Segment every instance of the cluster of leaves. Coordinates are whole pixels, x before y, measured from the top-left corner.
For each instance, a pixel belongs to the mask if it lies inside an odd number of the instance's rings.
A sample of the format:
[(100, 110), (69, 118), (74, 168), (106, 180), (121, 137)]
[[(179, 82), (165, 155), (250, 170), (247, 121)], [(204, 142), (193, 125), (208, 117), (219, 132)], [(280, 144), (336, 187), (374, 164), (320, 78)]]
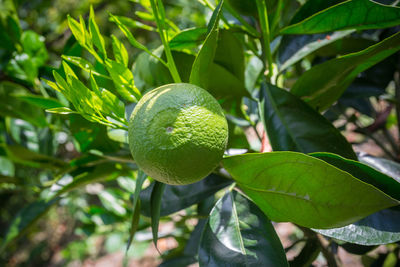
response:
[[(79, 209), (82, 232), (89, 236), (94, 227), (108, 226), (100, 234), (111, 233), (117, 224), (130, 233), (124, 241), (137, 247), (141, 234), (151, 227), (155, 246), (158, 238), (172, 235), (178, 242), (178, 247), (164, 254), (162, 266), (185, 266), (197, 261), (203, 266), (219, 266), (228, 264), (236, 266), (288, 266), (285, 252), (271, 222), (293, 222), (303, 231), (306, 244), (290, 264), (309, 265), (321, 252), (330, 266), (336, 266), (334, 247), (340, 246), (354, 253), (364, 254), (378, 245), (400, 242), (399, 203), (400, 199), (399, 164), (394, 161), (355, 153), (352, 146), (334, 125), (355, 125), (358, 132), (378, 143), (390, 159), (399, 160), (399, 148), (387, 128), (398, 123), (400, 81), (398, 63), (400, 12), (396, 1), (380, 3), (368, 0), (326, 1), (253, 0), (250, 5), (242, 7), (236, 0), (219, 1), (199, 0), (210, 17), (207, 27), (200, 25), (182, 30), (170, 16), (173, 4), (159, 0), (135, 0), (138, 20), (109, 14), (109, 19), (119, 30), (120, 39), (116, 35), (106, 36), (101, 33), (92, 7), (87, 18), (67, 18), (76, 50), (72, 49), (63, 55), (62, 67), (40, 81), (38, 71), (45, 64), (47, 53), (41, 37), (30, 31), (22, 31), (11, 2), (5, 1), (7, 9), (1, 15), (1, 34), (10, 40), (0, 56), (9, 57), (4, 68), (6, 76), (26, 87), (7, 81), (0, 83), (0, 94), (13, 105), (2, 105), (0, 111), (6, 130), (0, 137), (1, 175), (0, 185), (12, 185), (17, 189), (24, 172), (18, 173), (14, 166), (26, 166), (40, 170), (37, 181), (31, 182), (40, 194), (17, 214), (2, 239), (1, 252), (10, 247), (41, 217), (54, 206), (73, 202), (79, 189), (90, 194), (87, 184), (102, 183), (107, 188), (97, 192), (101, 205), (82, 205)], [(205, 88), (222, 104), (228, 118), (230, 131), (228, 154), (238, 154), (244, 148), (248, 153), (224, 157), (222, 167), (200, 182), (184, 186), (172, 186), (153, 181), (138, 169), (130, 158), (126, 137), (127, 121), (135, 104), (146, 91), (171, 82), (188, 82)], [(68, 132), (66, 144), (73, 144), (79, 155), (57, 155), (59, 148), (41, 143), (46, 135), (57, 137)], [(172, 233), (158, 233), (159, 220), (172, 220), (169, 216), (181, 210), (186, 212), (175, 223), (179, 231)], [(247, 140), (243, 130), (256, 128), (261, 123), (267, 133), (259, 140)], [(138, 28), (160, 38), (152, 44), (144, 43), (131, 31)], [(268, 137), (273, 152), (259, 153)], [(330, 249), (322, 244), (319, 233), (330, 240)], [(386, 107), (383, 111), (377, 111), (377, 98)], [(381, 130), (389, 146), (376, 137)], [(393, 254), (398, 253), (399, 246), (395, 245), (388, 250)], [(198, 218), (195, 227), (189, 223), (192, 218)], [(383, 261), (392, 262), (393, 258), (390, 253)], [(139, 53), (130, 57), (130, 48)], [(42, 151), (49, 146), (51, 151)]]

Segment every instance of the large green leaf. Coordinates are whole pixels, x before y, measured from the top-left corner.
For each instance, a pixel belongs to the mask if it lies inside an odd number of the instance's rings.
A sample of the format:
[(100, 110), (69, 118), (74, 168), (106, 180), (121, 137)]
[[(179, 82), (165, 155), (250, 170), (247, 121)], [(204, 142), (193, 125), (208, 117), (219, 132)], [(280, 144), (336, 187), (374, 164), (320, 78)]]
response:
[(400, 241), (400, 210), (386, 209), (375, 213), (365, 218), (354, 223), (340, 228), (328, 229), (324, 230), (320, 229), (313, 229), (313, 230), (326, 236), (334, 238), (339, 240), (368, 246), (373, 245), (387, 244)]
[(218, 28), (220, 15), (222, 7), (224, 1), (222, 0), (215, 9), (209, 23), (208, 28), (207, 36), (193, 64), (190, 76), (190, 83), (197, 85), (203, 88), (208, 88), (208, 79), (210, 72), (209, 66), (213, 62), (217, 47), (218, 34), (219, 32)]
[[(204, 179), (198, 182), (192, 184), (179, 186), (166, 185), (162, 198), (160, 216), (166, 216), (191, 206), (200, 202), (225, 187), (231, 184), (233, 180), (229, 180), (215, 174), (211, 174)], [(141, 192), (140, 196), (142, 204), (142, 208), (141, 213), (150, 218), (150, 200), (154, 185), (154, 182), (151, 185)]]
[[(389, 208), (375, 213), (350, 225), (339, 228), (325, 230), (317, 229), (312, 229), (315, 231), (327, 236), (348, 242), (367, 246), (392, 243), (400, 241), (400, 211), (395, 208)], [(400, 164), (394, 162), (389, 160), (370, 156), (368, 155), (360, 155), (359, 160), (364, 163), (369, 165), (390, 176), (400, 182)], [(394, 185), (394, 189), (398, 188), (398, 185)]]
[(321, 11), (295, 24), (289, 26), (281, 30), (280, 34), (309, 34), (320, 33), (338, 30), (351, 29), (363, 30), (370, 29), (375, 29), (396, 26), (400, 23), (400, 8), (382, 4), (369, 0), (349, 0)]
[(358, 159), (353, 151), (351, 146), (335, 127), (325, 118), (291, 93), (267, 83), (262, 90), (260, 96), (260, 110), (267, 133), (273, 150), (287, 151), (285, 150), (297, 151), (305, 153), (325, 151), (335, 153), (351, 159)]
[(266, 217), (260, 209), (240, 193), (235, 191), (227, 192), (217, 203), (211, 212), (209, 219), (202, 236), (199, 253), (199, 260), (200, 266), (227, 266), (227, 262), (231, 266), (288, 266), (285, 254), (281, 243), (270, 220)]
[(367, 165), (361, 163), (357, 161), (351, 160), (346, 159), (334, 154), (328, 153), (311, 153), (310, 155), (317, 158), (322, 160), (340, 169), (347, 172), (357, 178), (365, 182), (374, 186), (393, 198), (400, 201), (400, 183), (394, 179), (382, 173)]
[(357, 76), (357, 75), (396, 52), (400, 49), (400, 32), (382, 41), (361, 51), (336, 58), (315, 66), (303, 74), (297, 81), (290, 91), (295, 95), (302, 97), (313, 107), (321, 111), (326, 109), (337, 100)]
[(25, 207), (15, 216), (10, 224), (4, 239), (0, 247), (0, 253), (4, 251), (9, 243), (13, 241), (25, 234), (29, 228), (38, 220), (45, 215), (50, 208), (59, 201), (59, 198), (56, 198), (50, 201), (38, 200), (30, 204)]
[(223, 160), (224, 166), (236, 181), (239, 187), (258, 205), (271, 220), (278, 221), (290, 221), (305, 227), (321, 228), (321, 229), (344, 226), (382, 209), (398, 205), (400, 203), (376, 188), (359, 180), (351, 175), (323, 161), (304, 154), (293, 152), (272, 152), (270, 153), (254, 153), (228, 157)]

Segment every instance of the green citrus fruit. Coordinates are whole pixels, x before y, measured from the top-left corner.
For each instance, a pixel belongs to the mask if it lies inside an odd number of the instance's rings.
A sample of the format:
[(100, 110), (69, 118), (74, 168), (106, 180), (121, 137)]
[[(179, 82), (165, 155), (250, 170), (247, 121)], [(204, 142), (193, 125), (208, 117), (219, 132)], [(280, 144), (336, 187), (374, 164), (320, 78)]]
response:
[(161, 86), (145, 94), (137, 104), (131, 116), (129, 126), (129, 144), (134, 159), (138, 166), (148, 175), (154, 179), (167, 184), (180, 185), (193, 183), (202, 179), (212, 172), (221, 160), (228, 140), (228, 126), (221, 107), (214, 97), (198, 86), (182, 83)]

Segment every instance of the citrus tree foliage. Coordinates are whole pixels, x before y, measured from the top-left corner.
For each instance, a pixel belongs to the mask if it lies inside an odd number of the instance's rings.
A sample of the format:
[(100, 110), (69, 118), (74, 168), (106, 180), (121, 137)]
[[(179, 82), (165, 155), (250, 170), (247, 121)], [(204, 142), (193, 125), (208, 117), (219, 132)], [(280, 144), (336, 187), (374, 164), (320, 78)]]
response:
[[(354, 254), (363, 254), (378, 245), (400, 242), (399, 203), (400, 199), (399, 166), (400, 147), (389, 130), (398, 124), (400, 105), (399, 55), (400, 45), (400, 9), (395, 1), (350, 0), (346, 1), (328, 1), (248, 0), (196, 1), (133, 0), (127, 7), (136, 14), (121, 13), (117, 7), (100, 18), (98, 14), (104, 6), (85, 6), (80, 14), (72, 13), (64, 18), (69, 30), (63, 37), (68, 39), (61, 51), (50, 51), (48, 40), (25, 25), (31, 18), (26, 16), (24, 26), (12, 1), (0, 1), (0, 190), (15, 197), (18, 191), (25, 192), (23, 203), (19, 202), (13, 212), (2, 211), (0, 249), (5, 261), (21, 243), (20, 238), (31, 231), (56, 207), (67, 207), (80, 223), (76, 228), (82, 237), (99, 234), (117, 235), (127, 253), (151, 241), (157, 246), (157, 239), (170, 235), (178, 241), (178, 247), (162, 255), (162, 266), (184, 266), (197, 262), (202, 266), (267, 266), (310, 265), (321, 251), (329, 265), (336, 266), (334, 247), (340, 246)], [(212, 174), (193, 184), (176, 186), (157, 182), (140, 170), (130, 155), (128, 140), (128, 122), (133, 108), (146, 92), (162, 85), (181, 82), (194, 84), (207, 90), (222, 106), (229, 125), (229, 141), (224, 158)], [(289, 262), (272, 222), (292, 222), (302, 231), (306, 243), (296, 258)], [(380, 146), (388, 159), (355, 153), (352, 145), (341, 132), (350, 124), (356, 126), (356, 132)], [(179, 220), (173, 219), (177, 230), (171, 233), (158, 232), (159, 226), (179, 211)], [(247, 139), (244, 130), (254, 130), (258, 137)], [(151, 228), (152, 238), (139, 237)], [(262, 124), (265, 130), (260, 135), (255, 128)], [(331, 246), (325, 247), (322, 236), (329, 240)], [(388, 249), (398, 254), (398, 244)], [(386, 107), (377, 110), (377, 101)], [(384, 141), (375, 136), (383, 132)], [(93, 185), (100, 186), (100, 190), (92, 190)], [(265, 149), (268, 141), (272, 152)], [(387, 262), (394, 259), (388, 253)], [(51, 54), (59, 64), (54, 64)]]

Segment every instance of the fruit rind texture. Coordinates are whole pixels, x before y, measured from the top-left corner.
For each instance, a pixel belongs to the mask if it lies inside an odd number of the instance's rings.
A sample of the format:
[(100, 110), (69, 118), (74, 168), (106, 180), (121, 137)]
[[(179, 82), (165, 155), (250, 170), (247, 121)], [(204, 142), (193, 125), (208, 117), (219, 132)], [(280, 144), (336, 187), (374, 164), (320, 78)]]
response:
[(205, 90), (197, 86), (183, 83), (178, 83), (161, 86), (145, 94), (137, 104), (131, 116), (129, 124), (129, 143), (133, 158), (139, 167), (148, 175), (154, 179), (164, 183), (175, 185), (182, 185), (196, 182), (204, 178), (214, 170), (221, 160), (228, 141), (228, 126), (222, 108), (214, 97)]

